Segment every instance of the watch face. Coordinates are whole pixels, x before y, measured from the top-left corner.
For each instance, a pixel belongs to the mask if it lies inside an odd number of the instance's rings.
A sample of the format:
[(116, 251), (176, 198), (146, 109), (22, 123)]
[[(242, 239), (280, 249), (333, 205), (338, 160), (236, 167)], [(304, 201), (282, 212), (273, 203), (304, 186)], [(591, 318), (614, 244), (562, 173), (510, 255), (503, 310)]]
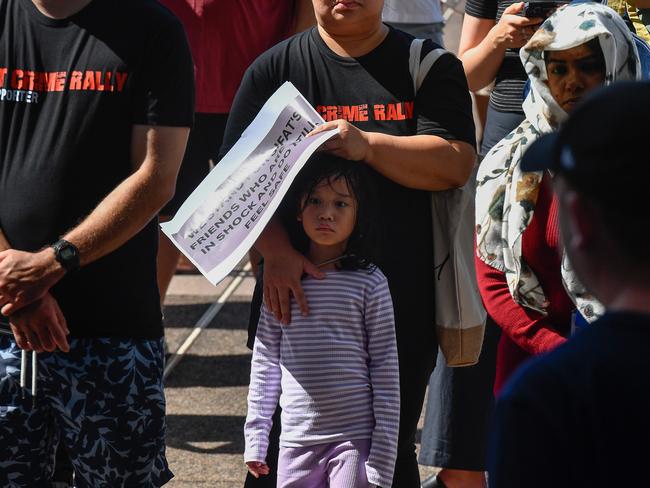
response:
[(68, 246), (61, 248), (60, 254), (61, 258), (65, 260), (68, 260), (74, 258), (75, 254), (75, 253), (74, 249)]
[(51, 245), (55, 252), (56, 260), (68, 271), (76, 270), (80, 266), (79, 252), (74, 245), (62, 239)]

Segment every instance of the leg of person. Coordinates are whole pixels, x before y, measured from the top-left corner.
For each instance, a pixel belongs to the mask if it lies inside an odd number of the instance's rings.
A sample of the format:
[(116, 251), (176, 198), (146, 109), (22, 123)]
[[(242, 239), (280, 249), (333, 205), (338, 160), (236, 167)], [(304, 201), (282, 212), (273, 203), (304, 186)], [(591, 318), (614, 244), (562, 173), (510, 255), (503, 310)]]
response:
[[(494, 383), (497, 343), (501, 331), (488, 319), (484, 343), (479, 363), (475, 366), (464, 368), (447, 368), (440, 357), (431, 380), (422, 440), (420, 463), (443, 468), (438, 478), (450, 488), (468, 486), (473, 487), (484, 486), (486, 431), (493, 404), (492, 388)], [(497, 143), (518, 125), (525, 117), (519, 113), (500, 112), (488, 105), (487, 114), (480, 153), (482, 158)]]
[(87, 488), (103, 486), (135, 486), (143, 488), (159, 488), (172, 478), (165, 456), (165, 403), (162, 380), (164, 357), (162, 340), (135, 340), (116, 338), (72, 339), (70, 352), (43, 354), (40, 369), (47, 379), (42, 392), (51, 399), (53, 415), (61, 432), (61, 438), (71, 458), (76, 474), (75, 484), (77, 488)]
[[(486, 429), (492, 409), (493, 400), (492, 387), (494, 383), (496, 352), (499, 334), (499, 329), (488, 320), (485, 338), (479, 364), (466, 368), (447, 368), (441, 357), (431, 379), (424, 426), (423, 430), (420, 463), (443, 468), (436, 479), (449, 483), (449, 488), (464, 486), (484, 486)], [(500, 112), (488, 105), (480, 153), (481, 158), (497, 143), (518, 125), (524, 118), (523, 114)], [(431, 478), (426, 485), (435, 486)]]
[[(21, 351), (10, 336), (0, 334), (0, 486), (22, 488), (49, 488), (54, 466), (54, 460), (59, 436), (53, 421), (52, 414), (46, 395), (39, 394), (34, 404), (30, 390), (24, 391), (20, 386), (21, 362)], [(37, 384), (42, 383), (42, 374), (39, 373)], [(31, 378), (31, 367), (26, 372), (27, 378)]]
[(277, 483), (279, 456), (280, 447), (279, 446), (279, 440), (281, 429), (281, 408), (278, 406), (273, 416), (273, 424), (269, 436), (269, 445), (267, 451), (266, 461), (270, 471), (268, 475), (256, 478), (249, 473), (247, 474), (244, 486), (246, 488), (276, 488)]
[(394, 303), (399, 364), (400, 388), (400, 419), (397, 456), (393, 484), (393, 488), (420, 488), (420, 481), (415, 442), (418, 422), (422, 409), (428, 381), (436, 361), (438, 346), (434, 323), (435, 313), (433, 286), (435, 278), (434, 271), (413, 267), (408, 273), (394, 274), (391, 286), (391, 293)]
[(448, 488), (485, 488), (484, 471), (486, 467), (485, 454), (489, 422), (492, 412), (494, 400), (492, 389), (494, 382), (497, 346), (500, 334), (500, 330), (489, 318), (479, 362), (474, 366), (458, 368), (447, 367), (441, 353), (431, 378), (419, 460), (421, 464), (444, 468), (437, 476)]
[(277, 483), (278, 488), (327, 488), (327, 457), (328, 453), (331, 449), (332, 444), (325, 444), (298, 448), (280, 447), (278, 460)]
[(424, 346), (412, 343), (400, 346), (400, 341), (398, 336), (398, 346), (400, 377), (400, 421), (397, 456), (393, 484), (393, 488), (419, 488), (420, 484), (419, 470), (416, 455), (415, 444), (418, 421), (422, 410), (427, 384), (435, 363), (437, 345), (434, 337)]
[[(209, 160), (215, 159), (222, 141), (228, 114), (208, 114), (196, 113), (194, 125), (190, 133), (185, 154), (182, 162), (177, 180), (175, 195), (160, 212), (161, 221), (170, 220), (184, 202), (209, 172)], [(162, 303), (179, 261), (180, 252), (161, 230), (158, 257), (158, 283)]]
[(370, 449), (370, 439), (362, 439), (333, 444), (327, 456), (328, 460), (327, 467), (329, 483), (329, 488), (368, 488), (368, 481), (366, 473), (365, 464), (368, 458)]

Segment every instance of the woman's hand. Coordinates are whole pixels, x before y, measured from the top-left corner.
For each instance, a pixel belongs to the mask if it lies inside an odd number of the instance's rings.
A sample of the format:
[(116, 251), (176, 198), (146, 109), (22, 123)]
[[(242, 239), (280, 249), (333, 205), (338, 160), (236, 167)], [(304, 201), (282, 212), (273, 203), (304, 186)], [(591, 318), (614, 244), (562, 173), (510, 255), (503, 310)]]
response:
[(348, 160), (359, 161), (368, 161), (371, 147), (367, 133), (357, 128), (348, 122), (342, 119), (327, 122), (313, 130), (308, 136), (312, 136), (324, 131), (331, 130), (338, 128), (339, 133), (327, 141), (321, 146), (320, 150), (325, 151)]
[(516, 15), (524, 9), (524, 3), (520, 2), (511, 5), (506, 8), (498, 23), (493, 28), (491, 34), (495, 45), (502, 48), (520, 48), (525, 45), (535, 32), (544, 19), (538, 18), (529, 18)]
[(265, 256), (263, 281), (264, 285), (264, 300), (267, 307), (281, 323), (288, 325), (291, 320), (291, 296), (293, 295), (303, 315), (307, 315), (309, 311), (307, 302), (303, 292), (301, 281), (302, 275), (306, 273), (317, 279), (323, 278), (324, 274), (302, 254), (291, 249), (284, 252)]
[(261, 475), (265, 475), (269, 474), (270, 470), (268, 466), (264, 463), (256, 461), (250, 461), (246, 463), (248, 470), (255, 478), (259, 478)]

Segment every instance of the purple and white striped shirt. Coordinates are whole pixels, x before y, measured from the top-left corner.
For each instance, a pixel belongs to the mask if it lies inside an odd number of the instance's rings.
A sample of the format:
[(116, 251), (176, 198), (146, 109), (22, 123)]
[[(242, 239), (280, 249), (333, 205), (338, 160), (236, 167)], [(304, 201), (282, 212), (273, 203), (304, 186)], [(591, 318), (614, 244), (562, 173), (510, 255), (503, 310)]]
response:
[(373, 272), (331, 270), (322, 281), (307, 277), (301, 283), (311, 311), (307, 317), (302, 316), (296, 302), (292, 301), (292, 323), (287, 326), (280, 325), (266, 307), (262, 307), (253, 354), (248, 400), (248, 412), (245, 425), (245, 461), (265, 461), (273, 415), (279, 398), (282, 409), (280, 446), (303, 447), (346, 440), (371, 439), (371, 447), (366, 469), (369, 482), (379, 486), (391, 486), (397, 447), (400, 401), (397, 352), (392, 301), (385, 276), (377, 269)]

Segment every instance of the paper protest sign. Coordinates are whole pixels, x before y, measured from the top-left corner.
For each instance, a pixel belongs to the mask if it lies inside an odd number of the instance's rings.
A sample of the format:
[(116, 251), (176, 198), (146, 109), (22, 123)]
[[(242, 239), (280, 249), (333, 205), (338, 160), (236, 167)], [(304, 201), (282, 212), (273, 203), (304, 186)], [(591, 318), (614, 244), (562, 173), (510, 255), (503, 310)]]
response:
[(161, 224), (162, 230), (212, 284), (216, 284), (229, 274), (257, 239), (279, 205), (294, 179), (307, 160), (321, 144), (337, 134), (338, 130), (326, 131), (311, 137), (305, 136), (324, 121), (291, 83), (287, 82), (281, 86), (265, 104), (238, 141), (188, 198), (171, 221)]

